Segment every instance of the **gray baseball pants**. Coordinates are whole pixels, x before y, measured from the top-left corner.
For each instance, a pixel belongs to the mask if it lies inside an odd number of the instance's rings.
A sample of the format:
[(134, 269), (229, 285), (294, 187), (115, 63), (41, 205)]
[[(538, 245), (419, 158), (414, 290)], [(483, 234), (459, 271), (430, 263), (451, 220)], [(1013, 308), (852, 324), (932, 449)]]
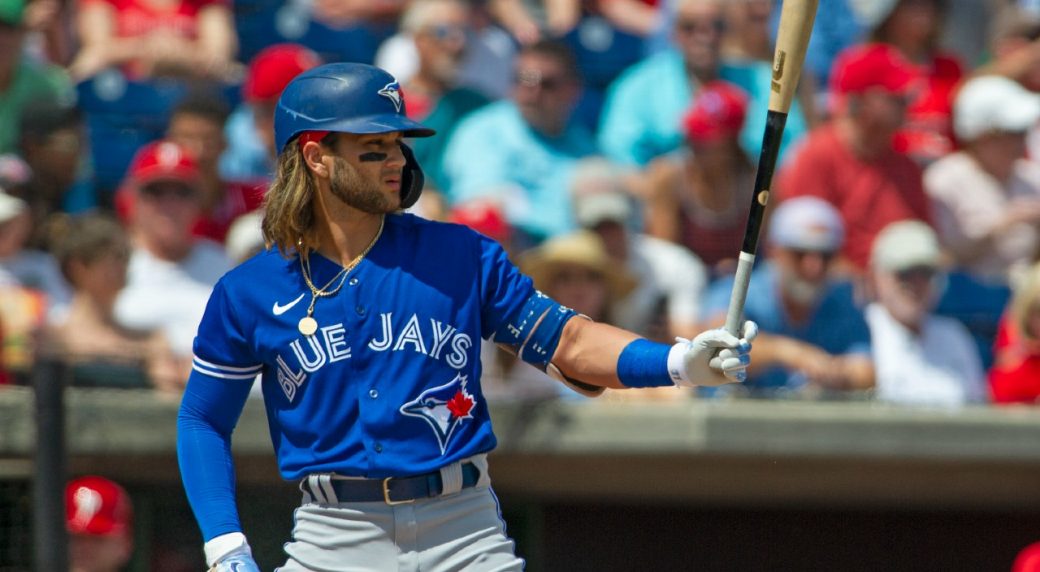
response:
[(405, 504), (391, 505), (381, 502), (340, 502), (334, 498), (316, 499), (305, 493), (303, 504), (296, 510), (292, 540), (283, 546), (288, 558), (280, 572), (447, 572), (462, 571), (485, 572), (510, 572), (523, 570), (524, 561), (516, 556), (514, 543), (506, 534), (496, 498), (490, 487), (486, 456), (482, 455), (469, 460), (480, 468), (481, 476), (476, 486)]

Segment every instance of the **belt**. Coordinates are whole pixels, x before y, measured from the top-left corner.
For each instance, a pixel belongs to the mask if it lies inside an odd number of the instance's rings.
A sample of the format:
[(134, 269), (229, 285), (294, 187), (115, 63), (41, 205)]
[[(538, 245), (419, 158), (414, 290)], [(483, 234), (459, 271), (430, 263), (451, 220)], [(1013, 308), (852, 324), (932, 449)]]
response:
[[(440, 470), (419, 475), (406, 477), (389, 477), (382, 479), (347, 479), (331, 477), (331, 480), (313, 479), (314, 475), (303, 479), (299, 488), (313, 498), (331, 503), (358, 502), (384, 502), (388, 505), (411, 503), (416, 500), (440, 496), (443, 491), (443, 482)], [(461, 489), (470, 488), (476, 485), (480, 477), (480, 470), (471, 462), (461, 464)], [(330, 498), (329, 492), (333, 492), (336, 498)]]

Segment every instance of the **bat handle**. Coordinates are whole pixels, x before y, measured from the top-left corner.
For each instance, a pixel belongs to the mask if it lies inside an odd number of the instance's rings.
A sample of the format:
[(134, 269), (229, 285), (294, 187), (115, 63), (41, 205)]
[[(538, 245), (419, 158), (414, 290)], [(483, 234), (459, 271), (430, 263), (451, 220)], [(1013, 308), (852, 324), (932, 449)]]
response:
[(754, 254), (741, 251), (739, 255), (737, 267), (725, 324), (725, 330), (740, 339), (742, 333), (743, 317), (743, 312), (752, 270), (755, 258)]

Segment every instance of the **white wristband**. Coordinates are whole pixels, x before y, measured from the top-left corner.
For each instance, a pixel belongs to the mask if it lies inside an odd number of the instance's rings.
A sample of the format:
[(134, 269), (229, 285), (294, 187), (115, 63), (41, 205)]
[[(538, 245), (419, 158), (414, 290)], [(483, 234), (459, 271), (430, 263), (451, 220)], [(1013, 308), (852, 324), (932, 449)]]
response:
[(246, 538), (242, 532), (234, 532), (221, 535), (206, 542), (204, 546), (204, 550), (207, 564), (211, 568), (223, 559), (232, 554), (243, 553), (251, 556), (251, 550)]
[(682, 341), (673, 345), (668, 354), (667, 359), (667, 368), (669, 376), (675, 385), (686, 384), (690, 384), (685, 366), (685, 356), (690, 346), (689, 342)]

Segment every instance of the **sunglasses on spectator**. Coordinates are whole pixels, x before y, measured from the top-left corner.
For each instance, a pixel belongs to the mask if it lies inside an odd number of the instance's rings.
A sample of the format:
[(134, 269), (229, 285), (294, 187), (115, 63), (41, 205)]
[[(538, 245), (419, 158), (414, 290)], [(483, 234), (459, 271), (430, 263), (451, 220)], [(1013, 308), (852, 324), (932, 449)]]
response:
[(938, 271), (935, 268), (927, 266), (916, 266), (896, 271), (895, 275), (900, 282), (919, 282), (928, 281), (935, 277)]
[(185, 200), (193, 199), (197, 196), (197, 192), (195, 188), (186, 184), (173, 182), (164, 182), (162, 183), (155, 183), (143, 186), (139, 191), (143, 196), (154, 199), (158, 199), (170, 197)]
[(466, 28), (460, 25), (442, 24), (444, 25), (436, 25), (425, 29), (424, 32), (428, 34), (439, 41), (460, 41), (465, 39), (467, 35)]
[(800, 260), (807, 256), (818, 256), (826, 263), (830, 263), (836, 255), (835, 251), (788, 248), (787, 250), (796, 258)]
[(546, 91), (554, 91), (560, 88), (566, 83), (566, 79), (562, 76), (544, 75), (539, 71), (535, 70), (520, 70), (516, 72), (515, 80), (516, 84), (522, 86), (530, 88), (539, 88)]
[(721, 34), (725, 32), (726, 28), (726, 21), (721, 18), (712, 19), (696, 18), (681, 18), (676, 21), (675, 29), (682, 34), (691, 34), (699, 32)]

